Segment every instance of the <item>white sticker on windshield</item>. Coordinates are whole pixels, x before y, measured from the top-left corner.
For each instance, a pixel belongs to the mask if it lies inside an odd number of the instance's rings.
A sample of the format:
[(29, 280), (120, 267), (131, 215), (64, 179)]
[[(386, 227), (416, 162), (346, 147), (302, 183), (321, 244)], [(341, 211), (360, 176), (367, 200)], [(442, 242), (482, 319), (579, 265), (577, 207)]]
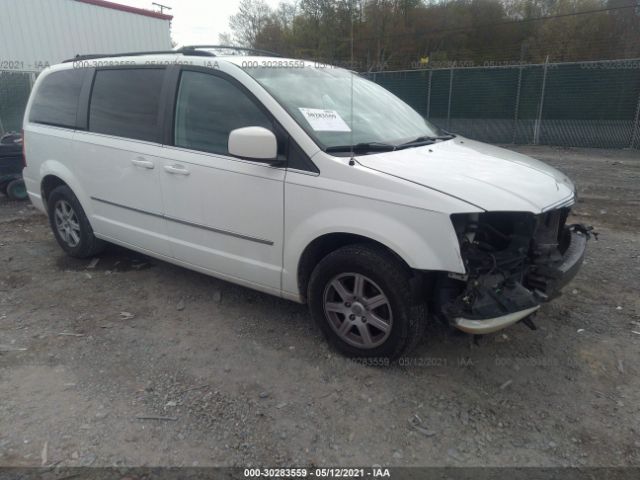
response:
[(301, 112), (312, 128), (316, 131), (348, 132), (352, 131), (349, 127), (336, 110), (331, 110), (308, 108), (298, 108)]

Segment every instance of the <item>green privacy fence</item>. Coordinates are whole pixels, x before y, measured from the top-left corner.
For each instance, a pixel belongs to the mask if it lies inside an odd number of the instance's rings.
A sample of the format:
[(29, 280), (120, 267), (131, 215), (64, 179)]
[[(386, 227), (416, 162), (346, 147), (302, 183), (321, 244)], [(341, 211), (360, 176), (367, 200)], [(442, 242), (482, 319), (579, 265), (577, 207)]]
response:
[(476, 67), (373, 72), (364, 75), (388, 89), (404, 100), (433, 123), (443, 128), (478, 140), (495, 143), (535, 144), (607, 148), (640, 148), (640, 59), (573, 63), (555, 63), (493, 67)]
[[(494, 67), (474, 67), (375, 72), (363, 74), (395, 93), (432, 122), (445, 129), (476, 139), (492, 143), (535, 144), (608, 148), (640, 148), (640, 59), (574, 63), (556, 63)], [(23, 115), (35, 74), (22, 72), (0, 71), (0, 134), (21, 129)]]
[(29, 73), (9, 71), (0, 71), (0, 135), (6, 132), (13, 131), (19, 131), (22, 127), (22, 123), (24, 112), (35, 76), (35, 73)]

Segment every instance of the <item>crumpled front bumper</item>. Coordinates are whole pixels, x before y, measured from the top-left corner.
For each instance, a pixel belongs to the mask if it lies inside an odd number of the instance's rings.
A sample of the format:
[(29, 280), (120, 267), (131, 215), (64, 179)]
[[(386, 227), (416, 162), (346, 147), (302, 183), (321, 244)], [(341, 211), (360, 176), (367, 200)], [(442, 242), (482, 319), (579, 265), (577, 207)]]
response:
[(562, 263), (556, 268), (558, 275), (553, 281), (549, 283), (550, 293), (557, 293), (576, 276), (583, 262), (585, 256), (588, 237), (588, 232), (584, 229), (578, 230), (570, 226), (570, 242), (568, 248), (564, 253)]
[(538, 304), (514, 312), (504, 312), (498, 316), (487, 318), (466, 318), (460, 315), (450, 320), (453, 326), (462, 331), (472, 334), (486, 334), (495, 332), (510, 326), (529, 317), (539, 309), (541, 304), (557, 296), (562, 288), (574, 278), (579, 270), (585, 256), (587, 241), (589, 237), (589, 229), (582, 226), (568, 226), (568, 232), (570, 241), (562, 256), (562, 260), (551, 268), (545, 270), (543, 280), (537, 271), (535, 279), (538, 284), (543, 281), (544, 287), (542, 291), (529, 286)]
[(467, 333), (478, 335), (492, 333), (501, 330), (514, 324), (536, 312), (541, 307), (538, 305), (530, 308), (493, 318), (478, 320), (458, 317), (453, 320), (453, 325), (458, 329)]
[(545, 295), (544, 301), (550, 300), (559, 295), (562, 288), (566, 285), (575, 277), (583, 262), (586, 250), (586, 244), (591, 235), (591, 227), (587, 227), (577, 224), (566, 227), (566, 237), (568, 241), (561, 258), (559, 262), (555, 262), (548, 264), (534, 264), (526, 279), (526, 284), (528, 288), (538, 291)]

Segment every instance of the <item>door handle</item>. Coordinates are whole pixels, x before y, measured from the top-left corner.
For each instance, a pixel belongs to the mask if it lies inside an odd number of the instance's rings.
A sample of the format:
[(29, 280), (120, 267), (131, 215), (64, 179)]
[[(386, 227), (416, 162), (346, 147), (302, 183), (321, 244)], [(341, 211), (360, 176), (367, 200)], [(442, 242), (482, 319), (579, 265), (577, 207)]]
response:
[(174, 174), (185, 175), (190, 175), (190, 171), (185, 168), (186, 167), (176, 165), (172, 165), (170, 166), (165, 166), (164, 168), (167, 173)]
[(131, 162), (133, 165), (141, 167), (148, 169), (153, 169), (155, 164), (151, 161), (147, 160), (143, 157), (137, 157), (133, 159), (132, 158)]

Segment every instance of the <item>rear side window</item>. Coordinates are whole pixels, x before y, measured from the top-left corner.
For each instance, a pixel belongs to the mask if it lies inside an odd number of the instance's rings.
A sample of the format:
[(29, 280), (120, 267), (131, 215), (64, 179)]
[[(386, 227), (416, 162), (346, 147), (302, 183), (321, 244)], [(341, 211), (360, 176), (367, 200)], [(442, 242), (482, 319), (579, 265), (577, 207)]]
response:
[(71, 128), (76, 128), (76, 117), (81, 90), (87, 69), (71, 69), (51, 73), (44, 78), (37, 91), (30, 111), (29, 120), (31, 122)]
[(266, 114), (239, 88), (230, 82), (217, 76), (209, 74), (189, 71), (184, 71), (181, 76), (176, 108), (175, 123), (175, 145), (181, 147), (202, 151), (221, 154), (228, 154), (228, 141), (229, 133), (235, 129), (250, 126), (260, 126), (273, 130), (272, 123)]
[(93, 132), (129, 138), (155, 142), (160, 142), (160, 131), (158, 114), (164, 73), (164, 69), (114, 69), (96, 71), (89, 110), (89, 130)]

